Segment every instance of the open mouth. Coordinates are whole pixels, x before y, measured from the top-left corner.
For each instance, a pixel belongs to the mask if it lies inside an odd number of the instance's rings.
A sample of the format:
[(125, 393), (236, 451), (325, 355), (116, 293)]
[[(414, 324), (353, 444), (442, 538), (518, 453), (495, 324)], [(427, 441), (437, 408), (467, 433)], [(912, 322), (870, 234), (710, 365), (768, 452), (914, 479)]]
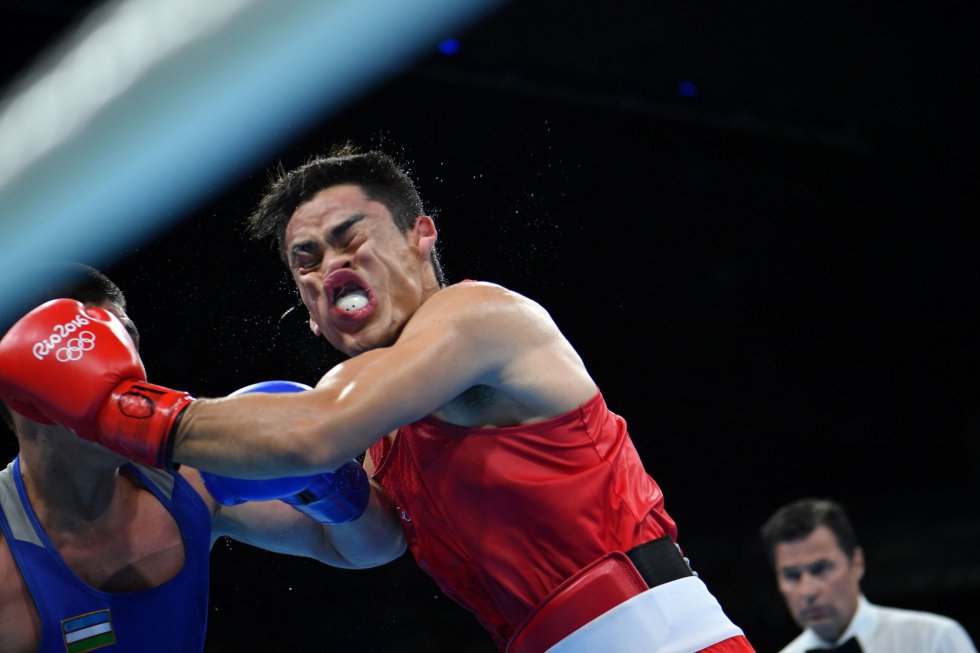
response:
[(332, 302), (337, 308), (348, 313), (353, 313), (367, 306), (369, 302), (369, 297), (367, 291), (354, 283), (348, 283), (341, 287), (335, 290)]
[(358, 274), (349, 269), (341, 269), (333, 272), (324, 280), (323, 290), (335, 312), (353, 317), (359, 316), (371, 307), (372, 299), (372, 292)]

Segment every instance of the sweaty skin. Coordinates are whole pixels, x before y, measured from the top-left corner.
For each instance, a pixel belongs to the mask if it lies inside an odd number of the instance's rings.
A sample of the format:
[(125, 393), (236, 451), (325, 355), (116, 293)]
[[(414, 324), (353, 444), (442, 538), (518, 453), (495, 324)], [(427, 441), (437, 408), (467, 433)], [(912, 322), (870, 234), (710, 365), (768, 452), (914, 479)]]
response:
[[(312, 330), (352, 358), (326, 372), (313, 391), (286, 396), (257, 395), (195, 401), (187, 408), (175, 438), (173, 460), (230, 476), (260, 478), (331, 471), (398, 427), (430, 414), (451, 423), (467, 426), (504, 426), (532, 423), (567, 412), (591, 398), (597, 391), (581, 360), (544, 309), (528, 298), (494, 284), (468, 282), (440, 289), (429, 256), (438, 236), (430, 217), (420, 215), (407, 233), (400, 233), (384, 204), (367, 199), (357, 186), (344, 185), (328, 188), (297, 209), (288, 225), (285, 244), (291, 271), (310, 316)], [(337, 277), (368, 292), (370, 306), (351, 317), (334, 306)], [(472, 388), (480, 388), (481, 402), (466, 400)]]

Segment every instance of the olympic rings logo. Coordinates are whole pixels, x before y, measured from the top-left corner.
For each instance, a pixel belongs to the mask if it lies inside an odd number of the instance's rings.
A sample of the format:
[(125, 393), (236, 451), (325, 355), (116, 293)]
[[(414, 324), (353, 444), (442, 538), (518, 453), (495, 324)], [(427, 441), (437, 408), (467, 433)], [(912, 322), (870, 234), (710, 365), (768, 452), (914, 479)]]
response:
[[(76, 315), (72, 320), (62, 324), (55, 324), (49, 337), (45, 339), (34, 343), (32, 350), (33, 355), (39, 360), (43, 359), (54, 350), (58, 361), (67, 362), (80, 359), (83, 352), (94, 348), (95, 336), (91, 331), (78, 331), (83, 327), (90, 324), (90, 320), (83, 315)], [(71, 336), (77, 332), (76, 337)], [(59, 347), (63, 342), (65, 346)]]
[(78, 336), (67, 341), (64, 346), (56, 350), (55, 355), (56, 359), (60, 362), (70, 362), (80, 360), (86, 351), (94, 349), (96, 337), (91, 331), (80, 331)]

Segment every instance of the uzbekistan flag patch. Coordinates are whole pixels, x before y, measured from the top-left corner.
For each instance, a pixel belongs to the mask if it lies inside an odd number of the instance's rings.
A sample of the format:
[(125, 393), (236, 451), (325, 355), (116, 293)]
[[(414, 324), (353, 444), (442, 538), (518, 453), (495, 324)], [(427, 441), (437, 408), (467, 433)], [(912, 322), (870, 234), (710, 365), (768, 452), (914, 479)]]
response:
[(115, 643), (116, 641), (109, 609), (92, 612), (61, 621), (66, 653), (86, 653)]

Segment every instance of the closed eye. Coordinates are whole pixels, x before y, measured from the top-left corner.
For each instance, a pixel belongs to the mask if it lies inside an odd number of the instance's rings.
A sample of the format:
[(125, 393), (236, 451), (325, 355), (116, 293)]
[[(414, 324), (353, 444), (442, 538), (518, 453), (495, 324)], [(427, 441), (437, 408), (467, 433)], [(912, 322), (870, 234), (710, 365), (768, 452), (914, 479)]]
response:
[(290, 249), (290, 258), (291, 267), (301, 270), (308, 270), (316, 267), (320, 259), (320, 250), (316, 243), (312, 241), (304, 241), (294, 244)]
[(352, 227), (359, 222), (365, 219), (365, 214), (359, 213), (348, 218), (333, 228), (327, 238), (327, 244), (332, 247), (345, 247), (353, 239)]

